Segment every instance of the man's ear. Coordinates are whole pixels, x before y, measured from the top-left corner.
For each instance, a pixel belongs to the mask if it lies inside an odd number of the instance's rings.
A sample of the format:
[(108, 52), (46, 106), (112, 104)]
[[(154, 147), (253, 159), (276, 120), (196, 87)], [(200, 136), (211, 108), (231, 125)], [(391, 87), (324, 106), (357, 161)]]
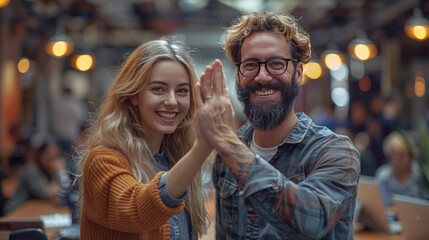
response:
[(301, 62), (298, 62), (296, 66), (295, 74), (295, 78), (297, 82), (297, 83), (301, 85), (303, 80), (303, 65), (305, 65)]

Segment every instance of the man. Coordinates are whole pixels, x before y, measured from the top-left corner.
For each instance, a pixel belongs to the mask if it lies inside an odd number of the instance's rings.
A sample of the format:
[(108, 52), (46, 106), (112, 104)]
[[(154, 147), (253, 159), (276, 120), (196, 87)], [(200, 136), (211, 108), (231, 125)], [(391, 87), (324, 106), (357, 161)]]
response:
[(303, 113), (294, 113), (294, 104), (302, 78), (303, 64), (309, 61), (311, 53), (309, 35), (302, 30), (292, 16), (267, 13), (252, 13), (241, 18), (239, 22), (228, 29), (224, 47), (228, 58), (237, 66), (236, 86), (239, 99), (244, 106), (244, 111), (250, 121), (241, 127), (235, 136), (232, 126), (232, 111), (221, 63), (217, 59), (211, 66), (207, 66), (196, 91), (198, 123), (206, 140), (218, 152), (213, 171), (213, 180), (216, 191), (216, 239), (353, 239), (353, 221), (360, 167), (358, 151), (347, 137), (335, 134), (327, 128), (315, 125), (309, 117)]

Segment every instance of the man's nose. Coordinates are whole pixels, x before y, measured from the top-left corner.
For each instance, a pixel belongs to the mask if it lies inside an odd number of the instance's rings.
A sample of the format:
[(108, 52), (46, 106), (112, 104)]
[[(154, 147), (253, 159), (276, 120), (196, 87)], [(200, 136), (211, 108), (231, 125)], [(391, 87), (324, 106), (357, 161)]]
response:
[(265, 66), (265, 64), (261, 64), (260, 66), (260, 70), (258, 74), (256, 75), (255, 80), (255, 81), (262, 82), (268, 81), (272, 80), (272, 78), (270, 74), (267, 70)]

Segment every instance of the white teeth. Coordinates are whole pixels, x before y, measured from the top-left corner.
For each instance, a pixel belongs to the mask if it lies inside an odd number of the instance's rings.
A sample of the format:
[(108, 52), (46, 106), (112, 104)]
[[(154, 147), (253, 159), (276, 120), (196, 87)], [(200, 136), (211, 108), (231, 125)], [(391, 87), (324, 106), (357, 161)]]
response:
[(271, 95), (275, 93), (275, 90), (271, 90), (273, 89), (269, 90), (258, 90), (254, 92), (256, 95), (260, 96), (264, 96)]
[(158, 115), (162, 117), (163, 118), (170, 119), (174, 118), (177, 114), (178, 113), (164, 112), (158, 112)]

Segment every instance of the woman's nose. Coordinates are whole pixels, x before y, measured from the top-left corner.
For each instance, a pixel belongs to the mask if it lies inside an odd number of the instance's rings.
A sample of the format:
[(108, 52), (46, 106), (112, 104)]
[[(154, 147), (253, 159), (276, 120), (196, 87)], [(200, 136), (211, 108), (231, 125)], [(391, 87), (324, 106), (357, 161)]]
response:
[(175, 93), (170, 93), (170, 95), (169, 93), (164, 101), (164, 104), (169, 105), (176, 105), (178, 103)]

